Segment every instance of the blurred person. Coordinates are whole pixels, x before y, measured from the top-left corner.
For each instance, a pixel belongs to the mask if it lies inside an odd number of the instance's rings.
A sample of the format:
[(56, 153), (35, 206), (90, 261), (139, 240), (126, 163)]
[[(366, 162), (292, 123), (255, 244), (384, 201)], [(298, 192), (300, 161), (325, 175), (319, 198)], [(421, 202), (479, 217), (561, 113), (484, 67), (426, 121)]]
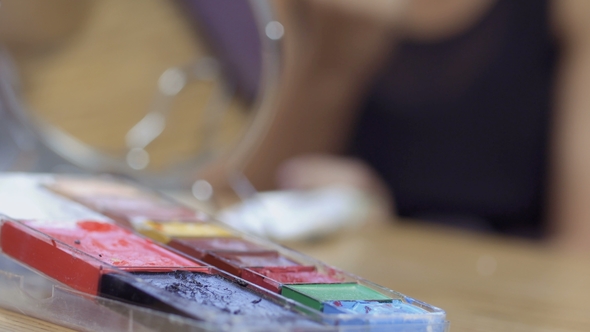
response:
[[(345, 183), (371, 193), (391, 206), (398, 215), (529, 237), (548, 236), (562, 245), (579, 248), (590, 246), (590, 203), (590, 152), (585, 143), (590, 142), (589, 95), (584, 88), (590, 81), (590, 50), (586, 31), (590, 16), (590, 2), (579, 0), (366, 0), (274, 0), (285, 28), (285, 69), (277, 106), (278, 114), (264, 141), (250, 159), (245, 173), (259, 188), (310, 189), (337, 183)], [(88, 0), (4, 0), (0, 9), (0, 40), (16, 47), (43, 49), (60, 43), (74, 32), (87, 11)]]
[(347, 183), (388, 201), (398, 215), (537, 239), (543, 237), (570, 248), (590, 248), (590, 90), (590, 7), (590, 2), (578, 0), (366, 0), (276, 0), (279, 16), (285, 27), (285, 67), (276, 107), (278, 112), (265, 138), (248, 161), (245, 174), (259, 189), (310, 189), (337, 183)]

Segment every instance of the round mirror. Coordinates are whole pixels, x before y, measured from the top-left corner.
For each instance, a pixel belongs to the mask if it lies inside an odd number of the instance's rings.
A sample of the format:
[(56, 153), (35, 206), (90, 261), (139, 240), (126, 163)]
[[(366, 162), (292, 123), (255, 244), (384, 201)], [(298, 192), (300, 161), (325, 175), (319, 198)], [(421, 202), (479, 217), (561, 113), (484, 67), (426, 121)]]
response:
[[(270, 101), (278, 76), (278, 42), (282, 36), (282, 26), (273, 19), (267, 2), (263, 0), (212, 1), (208, 0), (100, 0), (4, 0), (0, 9), (0, 31), (4, 44), (0, 60), (1, 102), (0, 116), (8, 130), (1, 130), (0, 154), (13, 156), (11, 166), (0, 164), (0, 168), (51, 171), (71, 170), (72, 165), (88, 171), (123, 173), (157, 186), (186, 186), (197, 169), (225, 154), (234, 154), (248, 150), (262, 133), (264, 124), (270, 117)], [(8, 142), (13, 142), (20, 154), (16, 157)], [(39, 142), (55, 154), (47, 153)]]

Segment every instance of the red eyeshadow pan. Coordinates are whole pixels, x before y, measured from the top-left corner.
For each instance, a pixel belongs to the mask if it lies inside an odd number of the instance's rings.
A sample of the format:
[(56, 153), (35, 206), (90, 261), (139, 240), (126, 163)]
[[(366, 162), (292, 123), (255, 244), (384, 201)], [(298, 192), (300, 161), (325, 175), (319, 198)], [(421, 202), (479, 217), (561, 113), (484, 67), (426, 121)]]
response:
[(128, 230), (113, 224), (93, 221), (81, 221), (76, 223), (77, 227), (71, 228), (33, 227), (38, 230), (89, 255), (114, 266), (123, 267), (138, 267), (195, 266), (196, 263), (159, 246), (150, 240), (140, 237)]
[(277, 293), (280, 291), (282, 284), (320, 283), (324, 284), (329, 283), (339, 283), (343, 282), (345, 278), (339, 276), (333, 271), (321, 272), (316, 270), (314, 266), (312, 270), (306, 270), (294, 271), (283, 268), (277, 267), (275, 268), (250, 268), (242, 270), (242, 278), (253, 283)]
[(12, 257), (73, 288), (91, 294), (96, 294), (99, 281), (101, 274), (116, 267), (120, 269), (135, 272), (144, 271), (159, 272), (176, 270), (180, 267), (184, 270), (199, 270), (205, 268), (199, 264), (163, 248), (116, 225), (102, 222), (90, 221), (82, 221), (72, 225), (53, 227), (44, 224), (40, 226), (30, 228), (20, 223), (7, 221), (2, 226), (0, 230), (0, 244), (3, 252)]
[[(10, 222), (7, 222), (2, 225), (0, 232), (0, 242), (3, 252), (9, 256), (28, 265), (44, 274), (69, 286), (79, 291), (94, 295), (97, 294), (101, 271), (101, 266), (100, 262), (81, 257), (74, 252), (69, 248), (52, 240), (48, 237), (31, 230), (22, 225)], [(72, 277), (72, 271), (75, 271), (75, 277)]]
[(243, 268), (250, 267), (282, 267), (297, 271), (302, 269), (307, 270), (309, 266), (303, 266), (281, 255), (275, 251), (267, 251), (263, 252), (246, 253), (238, 252), (211, 252), (206, 254), (203, 259), (206, 262), (230, 273), (235, 275), (240, 276)]

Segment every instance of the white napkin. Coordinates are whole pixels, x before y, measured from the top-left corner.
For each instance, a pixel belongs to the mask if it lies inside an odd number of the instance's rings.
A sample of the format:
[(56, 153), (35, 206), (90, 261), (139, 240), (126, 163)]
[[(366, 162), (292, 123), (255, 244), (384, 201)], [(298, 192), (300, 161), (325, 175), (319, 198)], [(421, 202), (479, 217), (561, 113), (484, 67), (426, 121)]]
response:
[(369, 197), (363, 192), (354, 188), (345, 186), (333, 186), (307, 191), (284, 191), (262, 192), (243, 202), (220, 211), (216, 218), (244, 232), (278, 240), (300, 240), (325, 236), (342, 229), (353, 227), (362, 223), (369, 214), (370, 204)]

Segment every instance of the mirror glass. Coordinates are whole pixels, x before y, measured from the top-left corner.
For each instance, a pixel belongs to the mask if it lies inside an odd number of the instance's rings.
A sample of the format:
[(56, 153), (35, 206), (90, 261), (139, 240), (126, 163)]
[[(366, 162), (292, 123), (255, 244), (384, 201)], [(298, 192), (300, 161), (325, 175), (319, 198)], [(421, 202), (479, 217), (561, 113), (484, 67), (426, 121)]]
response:
[[(234, 0), (230, 1), (190, 0), (100, 0), (7, 0), (0, 11), (0, 22), (12, 13), (30, 16), (28, 22), (39, 20), (39, 24), (17, 25), (22, 35), (4, 37), (4, 68), (9, 61), (10, 65), (3, 73), (19, 105), (11, 104), (13, 116), (37, 133), (38, 139), (67, 162), (87, 170), (116, 172), (162, 179), (180, 178), (235, 147), (247, 132), (268, 93), (264, 87), (272, 81), (272, 62), (278, 58), (276, 43), (283, 31), (273, 32), (270, 11), (265, 1)], [(54, 171), (65, 164), (45, 160), (43, 171)], [(33, 10), (25, 6), (45, 3)]]

